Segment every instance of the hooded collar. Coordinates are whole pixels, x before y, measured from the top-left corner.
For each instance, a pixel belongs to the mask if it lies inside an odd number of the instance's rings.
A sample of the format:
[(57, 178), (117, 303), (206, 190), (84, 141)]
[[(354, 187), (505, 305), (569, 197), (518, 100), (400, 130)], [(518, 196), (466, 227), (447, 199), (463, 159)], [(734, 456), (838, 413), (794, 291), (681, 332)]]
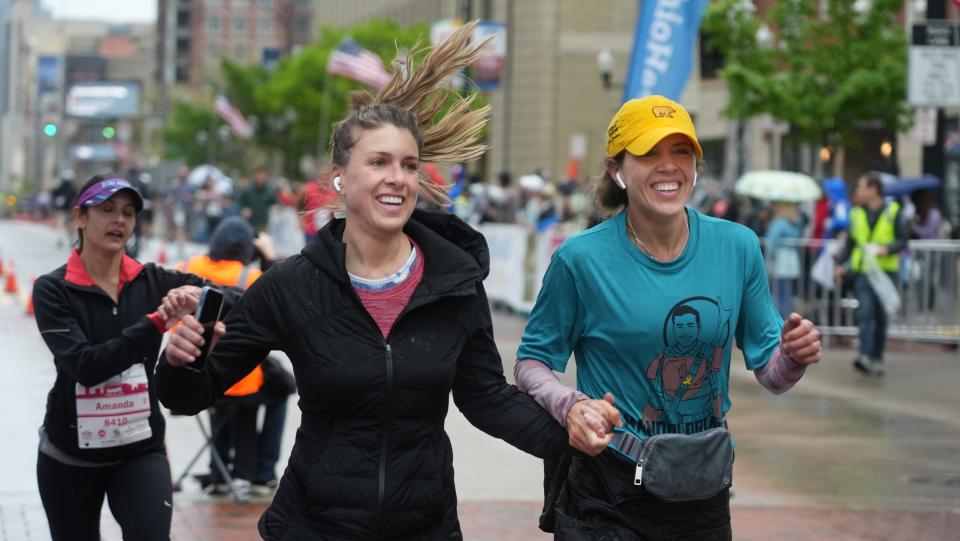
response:
[[(79, 254), (79, 249), (74, 249), (70, 254), (67, 261), (65, 280), (72, 284), (80, 286), (95, 286), (96, 284), (89, 274)], [(142, 271), (142, 265), (135, 260), (124, 253), (122, 259), (118, 284), (118, 293), (122, 290), (124, 286), (135, 278)]]
[[(489, 270), (489, 254), (486, 242), (482, 235), (454, 215), (417, 209), (402, 230), (421, 248), (425, 264), (422, 286), (435, 295), (454, 291), (465, 285), (485, 278)], [(317, 241), (303, 248), (302, 255), (330, 277), (349, 286), (349, 278), (345, 267), (346, 247), (342, 240), (345, 224), (345, 219), (335, 219), (326, 225), (317, 235)]]

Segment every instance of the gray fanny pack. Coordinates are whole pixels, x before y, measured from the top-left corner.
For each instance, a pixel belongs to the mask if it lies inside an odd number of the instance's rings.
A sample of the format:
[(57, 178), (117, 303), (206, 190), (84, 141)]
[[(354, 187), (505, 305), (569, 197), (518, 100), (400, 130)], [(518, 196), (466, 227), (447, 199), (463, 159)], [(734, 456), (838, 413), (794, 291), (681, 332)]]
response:
[(619, 452), (636, 463), (634, 485), (642, 487), (651, 494), (667, 502), (682, 502), (709, 499), (731, 486), (733, 470), (733, 449), (729, 431), (722, 426), (694, 434), (660, 434), (641, 440), (629, 432), (617, 431), (613, 440)]

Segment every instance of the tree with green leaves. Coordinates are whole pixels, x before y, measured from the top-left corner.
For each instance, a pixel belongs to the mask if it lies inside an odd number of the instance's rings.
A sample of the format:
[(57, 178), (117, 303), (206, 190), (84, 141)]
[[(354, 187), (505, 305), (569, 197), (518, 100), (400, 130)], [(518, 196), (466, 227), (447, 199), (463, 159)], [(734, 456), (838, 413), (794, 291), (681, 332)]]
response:
[(867, 125), (878, 126), (891, 132), (900, 132), (911, 125), (910, 110), (906, 102), (907, 52), (906, 35), (896, 20), (902, 0), (874, 0), (867, 2), (852, 0), (781, 0), (775, 3), (763, 17), (757, 15), (753, 3), (748, 0), (719, 0), (708, 7), (702, 23), (708, 47), (725, 55), (725, 66), (719, 73), (728, 85), (730, 100), (724, 114), (740, 119), (767, 114), (780, 121), (789, 123), (797, 140), (817, 144), (829, 143), (840, 147), (859, 146), (858, 130)]
[[(423, 23), (404, 27), (388, 20), (375, 19), (355, 26), (343, 28), (321, 27), (317, 40), (290, 57), (284, 58), (271, 72), (258, 65), (239, 65), (226, 60), (222, 62), (222, 90), (240, 112), (254, 124), (254, 136), (252, 142), (242, 144), (261, 149), (269, 155), (277, 154), (281, 156), (283, 174), (291, 178), (300, 178), (299, 158), (304, 155), (315, 155), (322, 131), (329, 134), (333, 123), (347, 114), (349, 92), (366, 87), (359, 83), (340, 76), (331, 76), (325, 89), (326, 67), (329, 56), (344, 37), (351, 36), (361, 46), (379, 56), (387, 66), (397, 53), (411, 48), (417, 41), (429, 42), (429, 28)], [(209, 107), (177, 103), (164, 132), (167, 156), (185, 158), (189, 164), (195, 165), (205, 160), (207, 150), (198, 147), (195, 135), (199, 130), (209, 130), (205, 113), (212, 114), (213, 91)], [(322, 126), (321, 121), (325, 90), (329, 90), (329, 112)], [(219, 161), (229, 159), (232, 153), (217, 152)], [(213, 123), (216, 127), (222, 124), (217, 117)]]

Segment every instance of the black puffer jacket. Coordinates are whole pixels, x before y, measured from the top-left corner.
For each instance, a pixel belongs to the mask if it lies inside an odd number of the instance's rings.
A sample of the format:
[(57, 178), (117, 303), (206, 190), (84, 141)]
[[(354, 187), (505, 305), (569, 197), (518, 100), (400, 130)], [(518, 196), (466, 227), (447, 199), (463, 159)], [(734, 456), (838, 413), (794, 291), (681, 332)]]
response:
[(548, 456), (567, 448), (565, 431), (529, 397), (506, 383), (492, 333), (490, 314), (482, 282), (488, 271), (488, 252), (484, 238), (454, 216), (417, 211), (404, 230), (421, 248), (425, 258), (424, 277), (386, 340), (357, 297), (345, 269), (345, 246), (341, 241), (344, 221), (334, 221), (318, 233), (318, 239), (298, 255), (278, 264), (253, 285), (226, 319), (227, 333), (211, 354), (206, 370), (200, 374), (172, 367), (162, 359), (156, 375), (161, 402), (178, 411), (199, 412), (248, 371), (272, 349), (283, 349), (293, 361), (303, 417), (291, 458), (273, 502), (260, 521), (260, 533), (267, 539), (462, 539), (457, 516), (451, 447), (443, 426), (451, 390), (456, 405), (476, 427), (538, 457)]

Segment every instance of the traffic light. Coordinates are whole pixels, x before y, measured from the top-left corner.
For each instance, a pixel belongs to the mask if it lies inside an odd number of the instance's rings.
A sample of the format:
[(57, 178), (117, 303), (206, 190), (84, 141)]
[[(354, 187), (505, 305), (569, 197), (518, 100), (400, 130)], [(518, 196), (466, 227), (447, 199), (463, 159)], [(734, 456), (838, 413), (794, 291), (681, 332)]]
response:
[(109, 140), (114, 138), (116, 134), (116, 129), (110, 126), (105, 126), (102, 131), (102, 134), (104, 138)]
[(52, 137), (56, 136), (58, 129), (56, 124), (52, 123), (46, 123), (43, 127), (43, 133), (48, 137)]

